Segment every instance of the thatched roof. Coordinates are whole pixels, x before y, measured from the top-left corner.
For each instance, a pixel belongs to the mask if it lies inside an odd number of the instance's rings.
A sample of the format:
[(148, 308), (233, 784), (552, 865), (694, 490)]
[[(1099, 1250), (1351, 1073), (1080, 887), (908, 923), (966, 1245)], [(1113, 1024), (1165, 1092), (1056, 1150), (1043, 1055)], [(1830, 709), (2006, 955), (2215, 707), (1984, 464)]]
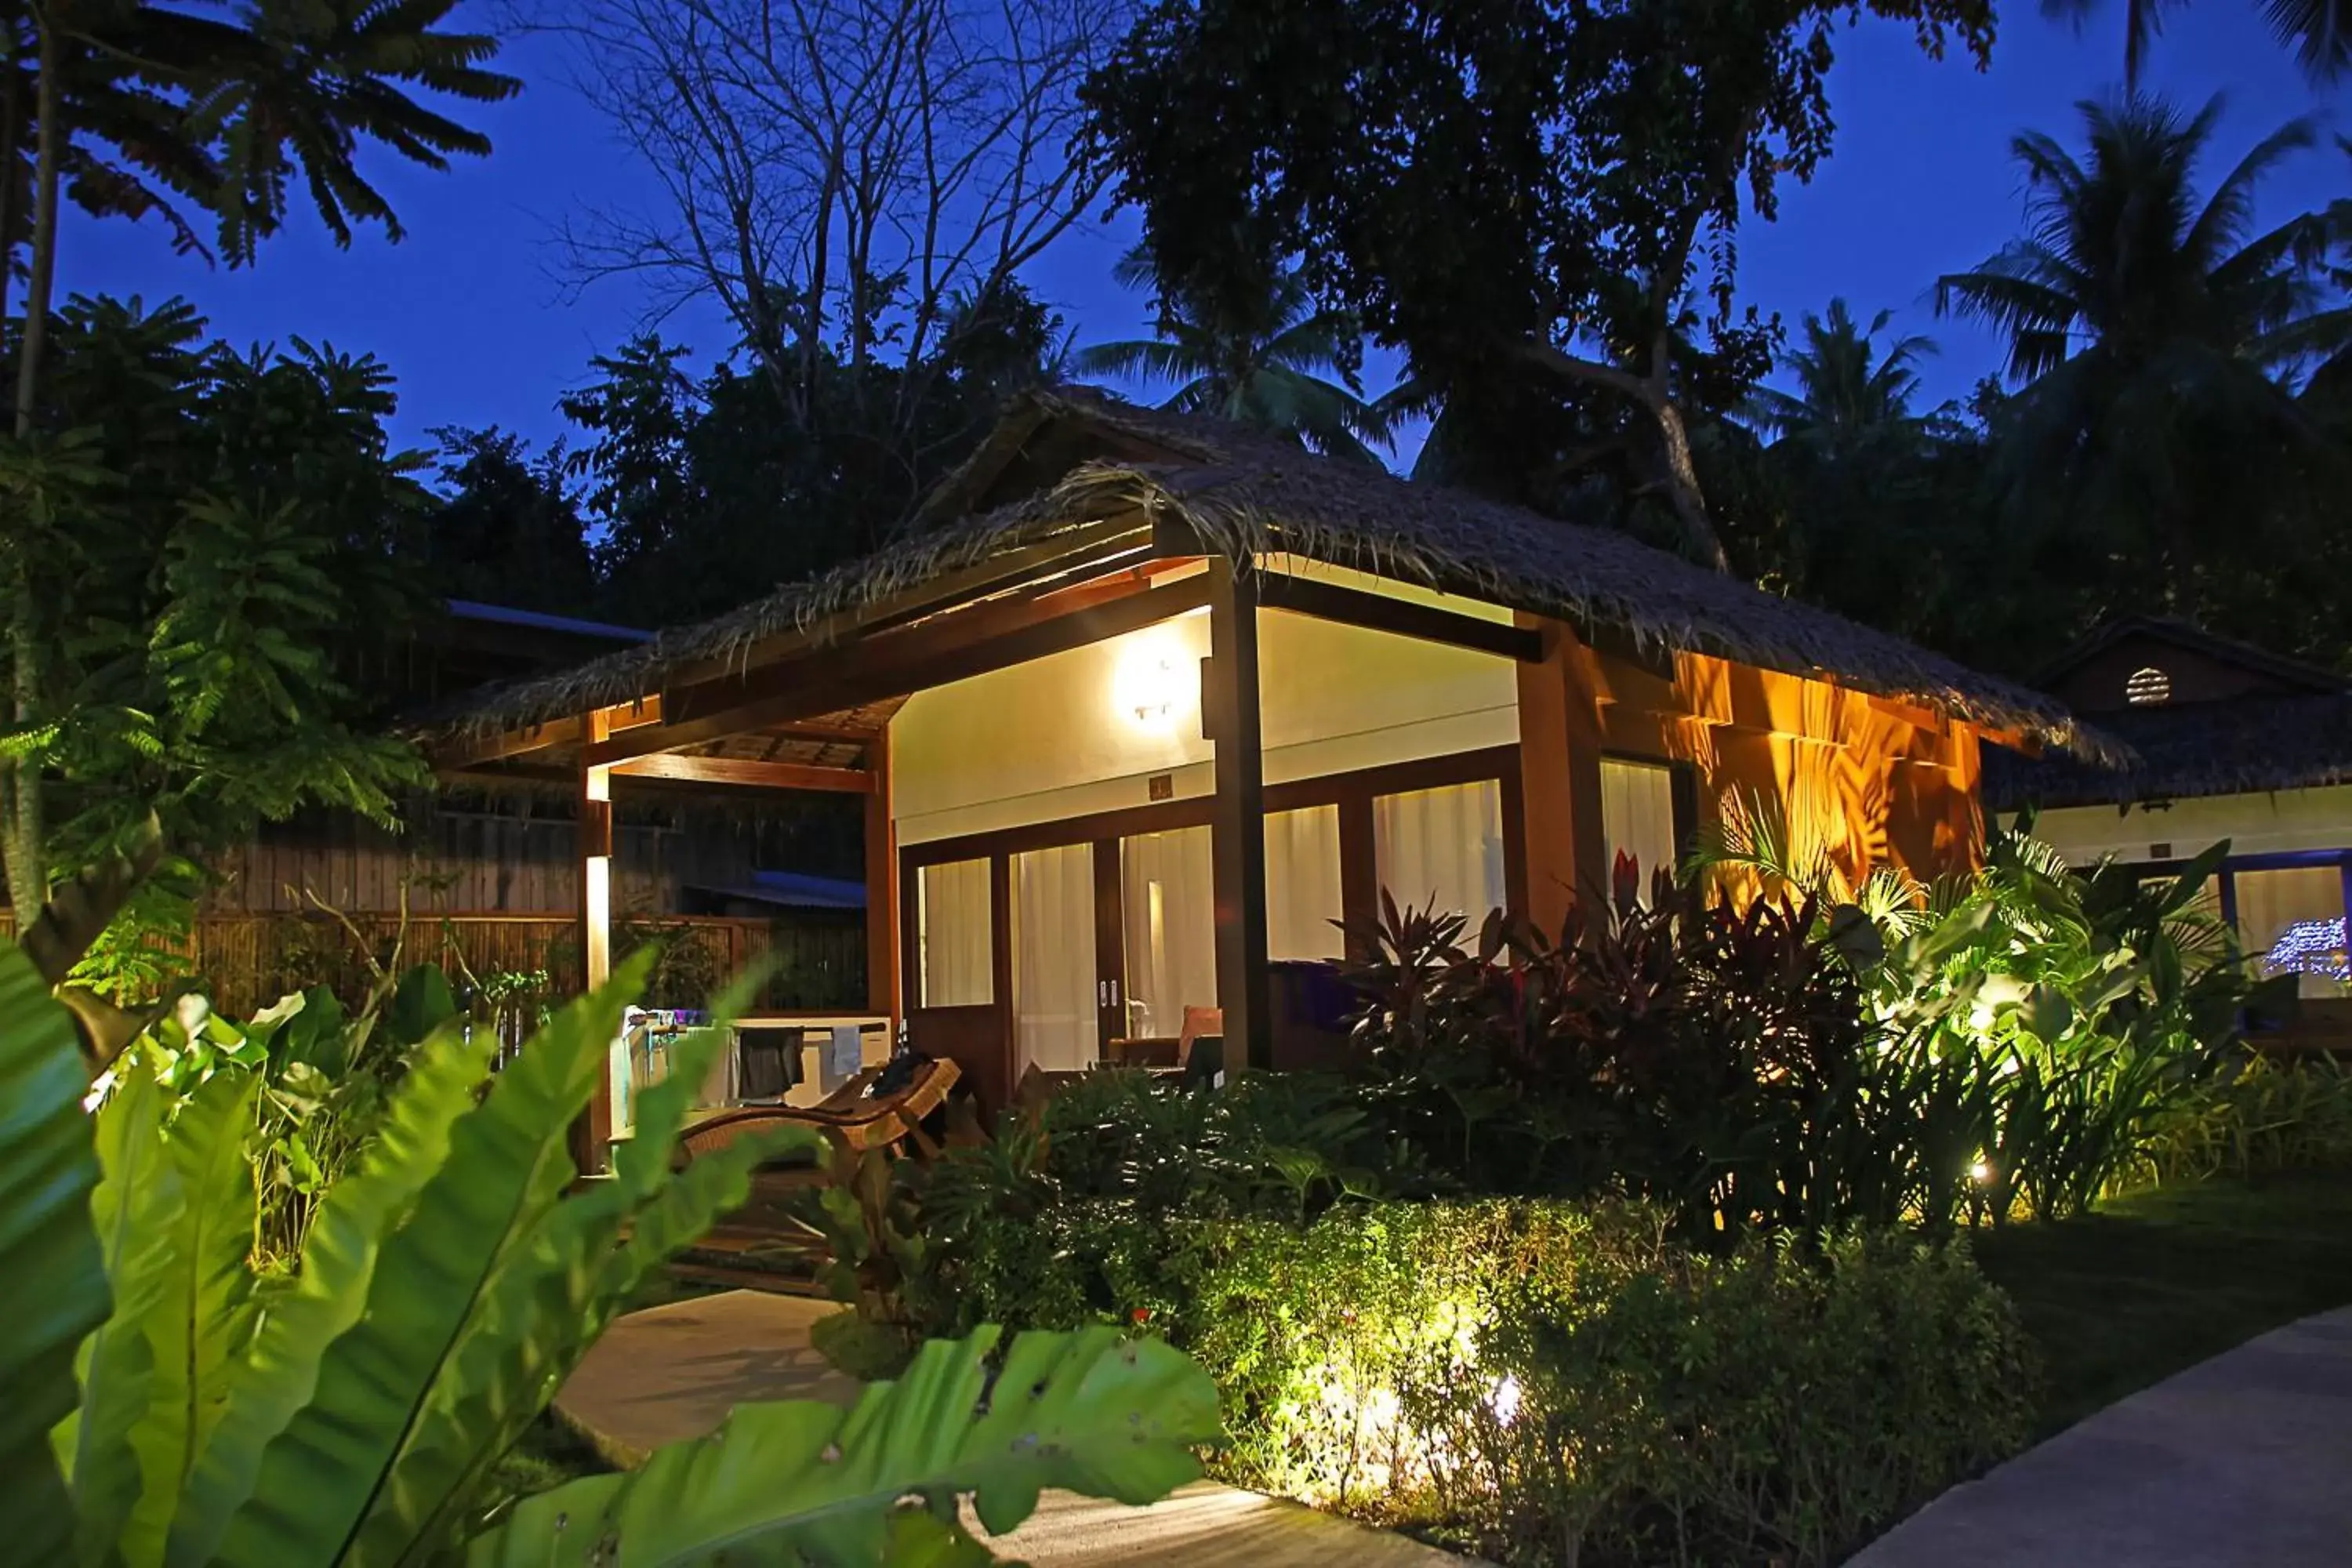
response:
[(1279, 438), (1221, 420), (1145, 410), (1094, 392), (1066, 389), (1022, 395), (973, 458), (928, 500), (909, 538), (807, 583), (787, 585), (735, 611), (569, 671), (493, 691), (441, 718), (436, 728), (477, 732), (541, 723), (658, 691), (671, 673), (735, 660), (784, 635), (827, 641), (829, 618), (883, 602), (940, 576), (1125, 513), (1181, 521), (1210, 547), (1237, 561), (1276, 550), (1570, 621), (1589, 635), (1615, 635), (1641, 646), (1707, 654), (1921, 704), (2044, 744), (2111, 754), (2054, 700), (1969, 669), (1895, 637), (1713, 573), (1609, 529), (1580, 525), (1309, 453)]
[(1987, 807), (2000, 810), (2180, 799), (2231, 794), (2273, 792), (2352, 783), (2352, 695), (2338, 692), (2248, 697), (2223, 701), (2125, 710), (2100, 716), (2101, 728), (2137, 752), (2137, 762), (2121, 768), (2105, 767), (2073, 757), (1987, 754), (1982, 790)]

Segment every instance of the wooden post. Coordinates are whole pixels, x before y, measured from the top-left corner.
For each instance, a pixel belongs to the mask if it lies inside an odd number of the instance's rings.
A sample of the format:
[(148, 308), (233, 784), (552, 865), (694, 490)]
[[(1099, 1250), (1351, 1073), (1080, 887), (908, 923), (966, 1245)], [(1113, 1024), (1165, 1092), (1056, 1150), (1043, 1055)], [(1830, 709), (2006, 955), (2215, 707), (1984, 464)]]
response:
[[(582, 870), (582, 910), (580, 931), (583, 989), (592, 992), (609, 980), (611, 965), (611, 893), (614, 843), (611, 767), (583, 763), (581, 772), (578, 832)], [(598, 1076), (586, 1115), (575, 1131), (573, 1153), (576, 1166), (583, 1174), (600, 1173), (606, 1168), (614, 1120), (613, 1067), (608, 1058), (606, 1071)], [(583, 743), (592, 744), (609, 736), (608, 717), (602, 711), (591, 711), (583, 723)]]
[(867, 1010), (897, 1021), (902, 1016), (899, 964), (899, 895), (890, 766), (891, 743), (887, 727), (866, 749), (868, 771), (873, 774), (873, 787), (865, 798), (865, 869), (866, 887)]
[(1563, 623), (1523, 615), (1519, 621), (1543, 634), (1544, 658), (1517, 665), (1520, 733), (1520, 807), (1524, 847), (1526, 913), (1545, 934), (1558, 937), (1571, 903), (1579, 897), (1595, 903), (1607, 898), (1610, 871), (1605, 860), (1601, 776), (1602, 730), (1591, 650)]
[(1228, 1067), (1271, 1068), (1273, 1056), (1268, 920), (1266, 915), (1264, 787), (1259, 678), (1256, 579), (1218, 553), (1210, 553), (1212, 653), (1202, 670), (1203, 724), (1213, 745), (1215, 790), (1212, 818), (1216, 979)]

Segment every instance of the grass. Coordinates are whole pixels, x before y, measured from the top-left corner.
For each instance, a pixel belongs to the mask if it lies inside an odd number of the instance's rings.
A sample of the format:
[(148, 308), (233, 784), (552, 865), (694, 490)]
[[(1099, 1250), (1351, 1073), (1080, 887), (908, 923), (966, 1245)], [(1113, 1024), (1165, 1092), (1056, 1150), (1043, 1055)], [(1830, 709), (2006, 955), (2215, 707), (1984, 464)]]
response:
[(2053, 1432), (2131, 1393), (2274, 1327), (2352, 1302), (2352, 1172), (2242, 1180), (2222, 1180), (2155, 1189), (2115, 1201), (2092, 1215), (2063, 1222), (2008, 1226), (1976, 1237), (1975, 1254), (1984, 1272), (2009, 1292), (2044, 1357), (2043, 1430)]

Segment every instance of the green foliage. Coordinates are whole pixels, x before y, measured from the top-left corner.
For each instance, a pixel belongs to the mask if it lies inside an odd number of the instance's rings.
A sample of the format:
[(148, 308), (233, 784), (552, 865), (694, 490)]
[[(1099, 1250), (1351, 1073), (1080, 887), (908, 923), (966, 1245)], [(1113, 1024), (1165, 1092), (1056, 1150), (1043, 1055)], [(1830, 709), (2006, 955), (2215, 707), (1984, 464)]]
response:
[[(382, 366), (297, 343), (291, 353), (246, 355), (202, 337), (204, 322), (178, 301), (154, 310), (76, 299), (55, 322), (37, 432), (31, 444), (0, 448), (0, 500), (11, 515), (9, 566), (24, 596), (5, 654), (15, 704), (0, 746), (16, 773), (0, 805), (12, 872), (66, 874), (126, 847), (155, 815), (177, 861), (132, 913), (147, 931), (186, 921), (200, 879), (192, 860), (309, 803), (343, 807), (390, 824), (394, 791), (425, 776), (411, 750), (377, 733), (350, 671), (405, 632), (421, 602), (397, 552), (425, 501), (410, 457), (389, 452), (383, 427), (395, 402)], [(121, 990), (144, 982), (136, 938), (122, 937), (101, 979)]]
[(929, 1333), (961, 1333), (980, 1321), (1061, 1329), (1094, 1323), (1160, 1325), (1182, 1310), (1199, 1262), (1184, 1246), (1197, 1221), (1259, 1216), (1301, 1224), (1343, 1199), (1421, 1188), (1413, 1155), (1388, 1142), (1345, 1084), (1312, 1074), (1244, 1074), (1219, 1093), (1187, 1091), (1136, 1071), (1089, 1074), (1028, 1112), (1007, 1119), (994, 1142), (955, 1149), (903, 1178), (891, 1229), (904, 1321)]
[(2303, 1170), (2340, 1170), (2352, 1166), (2352, 1070), (2332, 1056), (2317, 1055), (2282, 1060), (2250, 1049), (2239, 1055), (2218, 1072), (2171, 1101), (2154, 1119), (2139, 1153), (2146, 1179), (2161, 1183), (2265, 1175)]
[[(1027, 1517), (1048, 1485), (1137, 1504), (1155, 1500), (1201, 1473), (1189, 1447), (1216, 1433), (1215, 1393), (1198, 1369), (1165, 1343), (1097, 1329), (1068, 1335), (1025, 1335), (1000, 1346), (996, 1331), (925, 1346), (897, 1382), (873, 1385), (850, 1411), (808, 1402), (740, 1406), (711, 1437), (663, 1448), (635, 1472), (583, 1479), (528, 1500), (467, 1552), (474, 1564), (603, 1563), (617, 1547), (658, 1562), (699, 1562), (746, 1547), (793, 1561), (832, 1563), (989, 1562), (956, 1520), (956, 1500), (968, 1495), (984, 1529), (1003, 1534)], [(919, 1495), (929, 1508), (902, 1510), (900, 1500)]]
[[(1853, 8), (1810, 4), (1635, 3), (1477, 6), (1349, 5), (1334, 0), (1167, 0), (1152, 8), (1086, 94), (1090, 132), (1116, 168), (1115, 195), (1137, 206), (1164, 287), (1214, 293), (1266, 256), (1298, 256), (1315, 295), (1409, 358), (1419, 404), (1444, 407), (1433, 436), (1446, 477), (1509, 500), (1647, 522), (1643, 494), (1667, 494), (1686, 542), (1706, 552), (1712, 537), (1683, 443), (1705, 415), (1734, 407), (1769, 364), (1778, 326), (1735, 308), (1737, 232), (1743, 208), (1770, 218), (1781, 178), (1807, 179), (1827, 152), (1833, 130), (1825, 89), (1837, 28)], [(1991, 45), (1992, 10), (1972, 0), (1885, 0), (1864, 9), (1910, 25), (1931, 53), (1955, 40), (1981, 59)]]
[[(1292, 437), (1326, 455), (1370, 465), (1379, 461), (1369, 444), (1387, 445), (1389, 420), (1382, 410), (1364, 401), (1355, 371), (1361, 353), (1355, 321), (1340, 311), (1319, 309), (1296, 270), (1262, 265), (1235, 268), (1230, 279), (1177, 285), (1161, 297), (1154, 340), (1106, 342), (1080, 350), (1075, 363), (1079, 372), (1178, 383), (1166, 408), (1214, 416)], [(1113, 276), (1129, 287), (1155, 283), (1148, 253), (1138, 250), (1122, 258)]]
[[(625, 964), (610, 988), (569, 1005), (494, 1078), (488, 1050), (442, 1027), (422, 1042), (352, 1169), (321, 1196), (294, 1278), (262, 1295), (245, 1258), (256, 1177), (242, 1136), (265, 1082), (217, 1055), (196, 1071), (190, 1040), (164, 1073), (132, 1060), (94, 1118), (85, 1115), (74, 1033), (21, 952), (0, 953), (0, 1079), (18, 1090), (0, 1128), (0, 1164), (16, 1182), (0, 1252), (39, 1308), (13, 1315), (0, 1343), (14, 1395), (3, 1420), (12, 1541), (42, 1560), (150, 1563), (603, 1560), (615, 1552), (707, 1555), (724, 1543), (802, 1552), (819, 1562), (874, 1561), (885, 1541), (953, 1562), (987, 1560), (954, 1521), (953, 1501), (969, 1492), (992, 1531), (1017, 1523), (1048, 1484), (1145, 1501), (1198, 1472), (1188, 1447), (1215, 1437), (1214, 1394), (1202, 1374), (1164, 1345), (1096, 1334), (936, 1345), (851, 1412), (793, 1405), (744, 1406), (722, 1436), (659, 1451), (637, 1476), (574, 1479), (519, 1508), (496, 1489), (497, 1460), (522, 1437), (593, 1339), (665, 1261), (748, 1194), (751, 1169), (789, 1140), (748, 1140), (675, 1170), (675, 1146), (692, 1093), (721, 1043), (715, 1030), (681, 1046), (678, 1073), (646, 1091), (610, 1176), (577, 1190), (568, 1143), (649, 958)], [(268, 1020), (266, 1050), (328, 1066), (350, 1041), (306, 1001)], [(379, 1029), (446, 1012), (446, 987), (419, 976), (392, 989)]]
[(1265, 1222), (1199, 1226), (1196, 1297), (1171, 1331), (1217, 1375), (1234, 1442), (1219, 1464), (1235, 1480), (1376, 1518), (1432, 1527), (1493, 1560), (1512, 1563), (1828, 1563), (1937, 1491), (2018, 1447), (2028, 1427), (2031, 1386), (2022, 1340), (2006, 1303), (1957, 1249), (1924, 1247), (1895, 1236), (1832, 1237), (1813, 1257), (1756, 1247), (1712, 1258), (1665, 1241), (1664, 1215), (1615, 1205), (1485, 1202), (1463, 1205), (1382, 1205), (1338, 1212), (1306, 1228)]

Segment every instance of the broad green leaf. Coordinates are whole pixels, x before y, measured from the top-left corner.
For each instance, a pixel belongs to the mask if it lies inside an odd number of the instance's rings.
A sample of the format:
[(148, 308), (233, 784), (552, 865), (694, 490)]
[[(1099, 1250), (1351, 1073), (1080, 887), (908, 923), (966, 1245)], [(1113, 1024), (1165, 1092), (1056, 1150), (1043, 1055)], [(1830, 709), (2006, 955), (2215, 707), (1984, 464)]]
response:
[(91, 1213), (114, 1305), (109, 1319), (86, 1339), (78, 1360), (81, 1401), (76, 1415), (58, 1426), (58, 1443), (77, 1514), (79, 1556), (87, 1563), (110, 1560), (141, 1489), (141, 1465), (133, 1442), (154, 1392), (154, 1361), (148, 1320), (164, 1293), (172, 1230), (185, 1200), (162, 1136), (166, 1098), (150, 1071), (134, 1064), (96, 1118), (97, 1147), (103, 1177), (92, 1196)]
[(361, 1315), (328, 1347), (312, 1395), (266, 1448), (255, 1483), (220, 1539), (219, 1561), (258, 1565), (345, 1561), (431, 1405), (434, 1390), (467, 1344), (507, 1261), (532, 1243), (535, 1232), (577, 1173), (567, 1151), (569, 1132), (604, 1072), (625, 1001), (641, 989), (653, 955), (646, 952), (621, 966), (607, 986), (566, 1006), (498, 1076), (488, 1097), (450, 1129), (446, 1156), (417, 1192), (413, 1208), (383, 1241)]
[(675, 1047), (670, 1075), (647, 1089), (638, 1102), (635, 1135), (616, 1148), (614, 1176), (558, 1205), (531, 1243), (504, 1264), (467, 1343), (430, 1397), (415, 1441), (403, 1453), (352, 1552), (355, 1564), (414, 1560), (459, 1545), (474, 1494), (488, 1463), (520, 1436), (615, 1314), (631, 1302), (647, 1274), (747, 1198), (752, 1167), (812, 1132), (770, 1140), (746, 1140), (674, 1175), (671, 1158), (687, 1115), (728, 1038), (724, 1026), (740, 1004), (722, 997), (715, 1025)]
[[(646, 1568), (732, 1559), (850, 1566), (892, 1562), (897, 1505), (909, 1498), (944, 1500), (969, 1494), (985, 1529), (1001, 1535), (1028, 1517), (1044, 1488), (1061, 1488), (1137, 1505), (1155, 1500), (1201, 1473), (1192, 1447), (1218, 1438), (1216, 1392), (1206, 1373), (1161, 1341), (1123, 1339), (1117, 1331), (1103, 1326), (1067, 1333), (1031, 1333), (1012, 1341), (996, 1370), (997, 1330), (924, 1346), (902, 1379), (871, 1385), (852, 1411), (804, 1401), (740, 1406), (714, 1436), (659, 1449), (638, 1471), (578, 1480), (528, 1500), (468, 1549), (472, 1568), (569, 1564)], [(981, 1560), (932, 1542), (930, 1562)]]
[(457, 1016), (458, 1009), (445, 973), (435, 963), (420, 963), (401, 973), (384, 1013), (383, 1026), (395, 1046), (413, 1045)]
[(141, 1461), (143, 1491), (122, 1538), (122, 1560), (132, 1568), (161, 1562), (178, 1501), (226, 1402), (232, 1377), (241, 1366), (253, 1322), (252, 1246), (257, 1178), (247, 1149), (259, 1079), (245, 1075), (222, 1075), (203, 1085), (177, 1109), (166, 1146), (181, 1196), (166, 1237), (169, 1257), (158, 1301), (146, 1316), (155, 1378), (146, 1417), (132, 1439)]
[(109, 1318), (110, 1295), (90, 1212), (90, 1196), (100, 1177), (91, 1119), (81, 1108), (89, 1085), (70, 1016), (50, 995), (29, 958), (13, 944), (0, 951), (0, 1279), (10, 1282), (8, 1309), (0, 1323), (0, 1508), (12, 1552), (27, 1563), (64, 1562), (69, 1555), (75, 1520), (49, 1433), (78, 1408), (75, 1354), (83, 1339)]
[(193, 1567), (212, 1563), (230, 1517), (251, 1496), (266, 1449), (312, 1397), (327, 1350), (364, 1311), (384, 1240), (446, 1160), (453, 1126), (474, 1108), (494, 1043), (487, 1036), (470, 1045), (451, 1035), (427, 1043), (394, 1093), (383, 1125), (358, 1167), (329, 1189), (310, 1228), (296, 1287), (275, 1300), (232, 1384), (220, 1419), (202, 1452), (188, 1494), (173, 1524), (166, 1562)]

